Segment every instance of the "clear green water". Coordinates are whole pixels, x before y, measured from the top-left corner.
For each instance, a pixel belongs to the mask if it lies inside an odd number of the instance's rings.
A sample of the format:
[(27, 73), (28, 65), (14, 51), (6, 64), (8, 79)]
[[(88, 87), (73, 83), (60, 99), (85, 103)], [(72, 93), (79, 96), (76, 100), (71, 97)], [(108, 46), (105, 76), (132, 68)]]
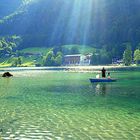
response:
[(30, 139), (52, 140), (114, 140), (119, 139), (123, 140), (127, 139), (132, 140), (140, 140), (140, 72), (115, 72), (113, 77), (118, 77), (119, 81), (115, 83), (99, 84), (91, 84), (88, 79), (96, 75), (92, 73), (49, 72), (41, 71), (43, 72), (24, 71), (14, 73), (15, 77), (11, 78), (0, 78), (0, 134), (3, 139), (31, 140)]

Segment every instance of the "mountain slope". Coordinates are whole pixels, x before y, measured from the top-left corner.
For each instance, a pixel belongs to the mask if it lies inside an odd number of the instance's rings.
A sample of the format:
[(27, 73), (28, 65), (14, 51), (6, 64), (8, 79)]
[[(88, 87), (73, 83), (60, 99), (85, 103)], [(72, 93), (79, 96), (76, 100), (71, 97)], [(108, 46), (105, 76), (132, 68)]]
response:
[(19, 8), (22, 3), (22, 0), (3, 0), (5, 1), (0, 1), (0, 19), (6, 16), (7, 16), (15, 11)]
[[(4, 36), (9, 35), (15, 34), (19, 35), (23, 37), (23, 43), (20, 47), (37, 46), (51, 46), (67, 44), (84, 44), (88, 45), (95, 44), (98, 46), (103, 46), (104, 44), (113, 46), (117, 44), (119, 49), (120, 45), (126, 42), (131, 42), (134, 48), (140, 41), (140, 6), (140, 0), (124, 0), (126, 1), (118, 0), (100, 0), (97, 4), (92, 0), (85, 1), (79, 0), (80, 2), (76, 5), (74, 0), (69, 1), (63, 0), (53, 0), (49, 1), (45, 0), (35, 0), (35, 3), (27, 3), (31, 1), (25, 1), (13, 0), (16, 1), (6, 8), (4, 14), (0, 15), (1, 17), (5, 16), (9, 14), (6, 18), (0, 18), (3, 19), (0, 23), (0, 35)], [(0, 6), (3, 2), (0, 2)], [(13, 13), (13, 8), (15, 10)], [(91, 8), (91, 11), (88, 9)]]

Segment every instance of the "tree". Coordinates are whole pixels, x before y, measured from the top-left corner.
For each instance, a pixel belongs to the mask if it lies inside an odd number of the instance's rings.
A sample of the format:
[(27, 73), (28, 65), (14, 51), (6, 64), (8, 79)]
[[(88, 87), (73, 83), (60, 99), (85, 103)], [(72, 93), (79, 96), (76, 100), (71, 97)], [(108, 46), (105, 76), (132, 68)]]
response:
[(70, 51), (72, 51), (70, 49), (65, 46), (60, 47), (62, 48), (62, 53), (65, 55), (67, 55), (71, 53)]
[(57, 55), (58, 52), (62, 52), (62, 46), (54, 46), (53, 49), (54, 54)]
[(127, 66), (131, 65), (132, 61), (132, 54), (131, 45), (129, 44), (127, 44), (127, 46), (124, 52), (123, 57), (123, 61), (126, 66)]
[(49, 51), (46, 55), (46, 57), (44, 59), (44, 65), (47, 66), (53, 66), (55, 61), (54, 60), (54, 55), (53, 51)]
[(3, 45), (0, 39), (0, 50), (3, 46)]
[(105, 47), (104, 49), (98, 50), (94, 50), (93, 53), (91, 60), (91, 64), (96, 65), (104, 64), (108, 64), (112, 63), (112, 57), (108, 51), (106, 51)]
[(13, 58), (12, 61), (12, 66), (15, 67), (18, 65), (18, 58), (16, 57), (17, 58)]
[(78, 46), (73, 46), (71, 49), (71, 54), (79, 54), (79, 51)]
[(0, 41), (0, 57), (1, 57), (4, 50), (3, 45), (1, 39)]
[(140, 43), (138, 43), (137, 48), (138, 49), (140, 49)]
[(10, 56), (16, 51), (17, 47), (17, 44), (18, 46), (21, 41), (20, 37), (18, 36), (7, 36), (9, 37), (4, 37), (0, 38), (0, 56), (4, 57), (5, 56), (7, 55)]
[(18, 64), (21, 65), (23, 60), (22, 57), (18, 57)]
[(134, 53), (134, 61), (137, 63), (135, 64), (139, 64), (140, 62), (140, 50), (138, 49), (136, 49)]
[(22, 64), (22, 57), (14, 57), (12, 60), (12, 66), (14, 66), (14, 67), (18, 66)]
[(5, 51), (7, 54), (11, 54), (12, 52), (12, 47), (11, 46), (7, 46), (5, 49)]
[(55, 59), (55, 65), (57, 66), (61, 66), (62, 64), (63, 56), (62, 58), (62, 53), (60, 52), (58, 52)]
[(5, 39), (3, 37), (0, 41), (0, 56), (4, 56), (5, 54), (9, 52), (10, 49), (8, 49), (8, 45)]
[(108, 64), (112, 63), (112, 57), (110, 55), (108, 51), (105, 50), (107, 49), (101, 49), (100, 52), (100, 63), (103, 64)]
[(98, 57), (100, 57), (98, 53), (97, 54), (96, 49), (93, 49), (93, 54), (92, 52), (93, 55), (91, 57), (91, 64), (94, 65), (98, 65), (99, 63), (100, 58)]
[(60, 66), (62, 63), (63, 59), (63, 55), (60, 51), (56, 53), (58, 54), (55, 55), (53, 51), (49, 51), (45, 57), (44, 58), (44, 66)]
[(91, 64), (94, 65), (99, 65), (100, 63), (100, 55), (98, 54), (93, 54), (91, 58)]

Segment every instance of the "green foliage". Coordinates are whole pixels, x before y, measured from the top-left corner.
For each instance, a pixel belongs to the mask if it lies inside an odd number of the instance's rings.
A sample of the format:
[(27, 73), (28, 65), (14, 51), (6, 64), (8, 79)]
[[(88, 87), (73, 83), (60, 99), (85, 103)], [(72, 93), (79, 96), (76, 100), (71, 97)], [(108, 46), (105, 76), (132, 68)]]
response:
[(0, 49), (2, 49), (3, 45), (1, 40), (0, 43)]
[(140, 50), (138, 49), (136, 49), (134, 53), (134, 61), (137, 63), (135, 64), (139, 64), (140, 62)]
[(20, 52), (25, 53), (32, 53), (37, 54), (35, 53), (40, 53), (44, 55), (46, 55), (48, 51), (49, 52), (51, 49), (52, 51), (52, 48), (44, 47), (30, 47), (20, 50)]
[(61, 50), (60, 51), (65, 55), (73, 54), (71, 52), (72, 48), (76, 47), (78, 50), (77, 51), (78, 55), (79, 53), (82, 54), (87, 54), (92, 52), (95, 47), (95, 46), (81, 45), (75, 44), (71, 44), (73, 45), (65, 45), (61, 46)]
[(46, 55), (46, 57), (44, 59), (44, 66), (50, 66), (54, 65), (54, 55), (53, 51), (49, 51)]
[(63, 60), (62, 53), (60, 52), (58, 52), (55, 59), (55, 65), (57, 66), (61, 66), (62, 64), (62, 58)]
[(112, 60), (112, 58), (109, 53), (110, 52), (106, 51), (106, 49), (102, 49), (98, 50), (94, 50), (93, 53), (91, 60), (91, 64), (94, 65), (108, 64), (111, 64)]
[(6, 55), (11, 56), (16, 50), (16, 49), (20, 43), (21, 42), (21, 38), (18, 36), (14, 36), (16, 35), (12, 36), (4, 37), (0, 38), (0, 57), (4, 57)]
[(44, 58), (44, 66), (58, 66), (62, 65), (62, 58), (63, 60), (62, 53), (61, 52), (57, 52), (56, 56), (53, 51), (49, 51)]
[(60, 52), (57, 52), (56, 57), (58, 56), (62, 56), (63, 55), (62, 52), (58, 51)]
[(140, 49), (140, 43), (139, 43), (136, 48), (139, 49)]
[(102, 64), (110, 64), (112, 60), (112, 59), (108, 51), (105, 50), (107, 49), (102, 49), (100, 52), (100, 60)]
[(21, 65), (22, 63), (22, 57), (15, 57), (13, 58), (12, 59), (12, 66), (16, 67)]
[(68, 44), (68, 46), (64, 45), (66, 46), (61, 46), (63, 54), (66, 55), (70, 54), (70, 49)]
[(13, 58), (12, 62), (12, 66), (15, 67), (18, 65), (18, 58)]
[[(72, 43), (81, 44), (83, 41), (84, 35), (82, 31), (83, 29), (87, 29), (86, 37), (86, 44), (96, 44), (96, 46), (102, 48), (102, 44), (110, 45), (115, 50), (108, 50), (113, 52), (113, 56), (122, 57), (122, 54), (124, 51), (121, 46), (124, 42), (128, 41), (132, 43), (134, 48), (136, 48), (136, 45), (140, 39), (140, 35), (139, 20), (140, 19), (139, 10), (140, 5), (139, 0), (134, 0), (136, 1), (129, 0), (126, 2), (122, 0), (113, 0), (109, 1), (105, 0), (104, 1), (100, 0), (98, 5), (99, 10), (96, 11), (96, 8), (92, 8), (91, 20), (87, 21), (88, 12), (85, 13), (86, 9), (83, 9), (88, 7), (88, 3), (85, 3), (81, 0), (81, 6), (83, 2), (83, 6), (82, 9), (77, 9), (80, 13), (75, 15), (75, 25), (78, 25), (78, 27), (75, 31), (74, 27), (73, 22), (68, 22), (73, 20), (68, 17), (70, 16), (72, 11), (66, 9), (71, 9), (73, 1), (65, 5), (65, 0), (59, 0), (55, 6), (53, 12), (49, 12), (51, 7), (54, 1), (49, 3), (45, 0), (35, 0), (34, 7), (29, 4), (33, 0), (22, 0), (22, 4), (16, 4), (19, 0), (13, 0), (8, 4), (1, 0), (0, 5), (0, 17), (2, 17), (0, 21), (0, 28), (1, 34), (5, 35), (13, 33), (14, 34), (21, 34), (24, 39), (23, 47), (33, 46), (34, 47), (37, 43), (37, 46), (47, 46), (49, 43), (51, 47), (57, 45), (61, 45), (73, 41)], [(79, 52), (75, 51), (69, 52), (69, 48), (64, 48), (63, 54), (69, 53), (74, 54)], [(58, 7), (62, 7), (63, 14), (58, 16), (60, 8)], [(56, 21), (62, 21), (63, 24), (55, 22), (53, 19), (56, 19)], [(78, 15), (81, 15), (82, 19), (80, 21)], [(41, 16), (45, 20), (39, 20)], [(68, 25), (68, 28), (64, 28), (64, 25)], [(53, 45), (52, 42), (52, 34), (53, 32)], [(73, 40), (71, 35), (75, 35)], [(63, 2), (64, 4), (63, 8), (61, 5)], [(34, 14), (36, 18), (33, 18), (33, 12)], [(90, 3), (94, 4), (94, 0)], [(48, 6), (46, 10), (45, 4)], [(56, 29), (55, 33), (52, 29)], [(26, 33), (27, 28), (28, 26), (28, 30)], [(11, 8), (14, 10), (9, 10)], [(19, 24), (20, 20), (22, 22)], [(5, 11), (9, 11), (8, 13)], [(49, 13), (51, 14), (45, 14)], [(86, 23), (89, 22), (89, 24)]]
[(18, 58), (18, 64), (21, 65), (23, 60), (21, 56), (19, 57)]
[(79, 48), (77, 46), (73, 46), (71, 49), (70, 53), (73, 54), (79, 54), (80, 52), (79, 53)]
[(132, 54), (131, 45), (128, 43), (126, 46), (126, 48), (123, 55), (123, 61), (126, 66), (127, 66), (131, 65), (132, 61)]
[(91, 64), (94, 65), (99, 65), (100, 63), (100, 56), (95, 54), (93, 54), (91, 58)]

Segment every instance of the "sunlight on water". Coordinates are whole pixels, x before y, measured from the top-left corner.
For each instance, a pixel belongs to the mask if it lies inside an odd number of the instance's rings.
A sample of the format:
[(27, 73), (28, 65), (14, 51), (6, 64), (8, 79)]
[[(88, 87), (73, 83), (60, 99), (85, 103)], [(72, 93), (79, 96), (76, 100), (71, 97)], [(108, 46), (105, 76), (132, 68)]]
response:
[(88, 78), (95, 77), (95, 73), (76, 73), (64, 72), (66, 73), (59, 72), (31, 71), (20, 72), (14, 72), (15, 77), (11, 78), (0, 78), (0, 101), (1, 105), (0, 114), (0, 133), (3, 139), (50, 139), (63, 139), (68, 140), (81, 139), (85, 140), (90, 139), (101, 139), (105, 140), (112, 139), (140, 139), (140, 134), (139, 136), (140, 128), (140, 104), (139, 83), (140, 73), (138, 72), (133, 73), (129, 72), (119, 72), (112, 74), (120, 79), (117, 83), (91, 84)]

